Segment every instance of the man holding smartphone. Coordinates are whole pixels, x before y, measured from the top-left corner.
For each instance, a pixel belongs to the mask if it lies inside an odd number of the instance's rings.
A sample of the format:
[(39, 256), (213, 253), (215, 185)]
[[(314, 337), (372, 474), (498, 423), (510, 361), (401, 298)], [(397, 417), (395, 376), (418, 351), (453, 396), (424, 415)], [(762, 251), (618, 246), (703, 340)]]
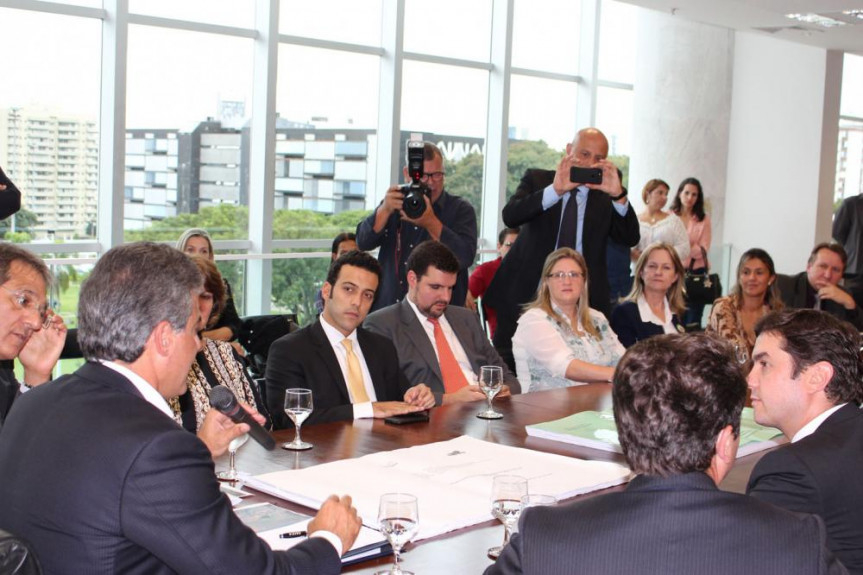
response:
[(520, 233), (508, 256), (503, 261), (485, 296), (486, 304), (497, 309), (498, 324), (494, 337), (495, 347), (508, 364), (513, 365), (511, 341), (522, 306), (534, 297), (539, 281), (545, 257), (559, 247), (572, 247), (583, 255), (588, 265), (590, 306), (606, 315), (610, 313), (609, 287), (606, 262), (606, 247), (609, 237), (628, 247), (636, 245), (640, 238), (638, 220), (627, 199), (615, 166), (608, 159), (608, 141), (602, 132), (595, 128), (586, 128), (579, 131), (555, 170), (528, 169), (523, 177), (516, 192), (503, 209), (503, 221), (507, 227), (520, 227)]

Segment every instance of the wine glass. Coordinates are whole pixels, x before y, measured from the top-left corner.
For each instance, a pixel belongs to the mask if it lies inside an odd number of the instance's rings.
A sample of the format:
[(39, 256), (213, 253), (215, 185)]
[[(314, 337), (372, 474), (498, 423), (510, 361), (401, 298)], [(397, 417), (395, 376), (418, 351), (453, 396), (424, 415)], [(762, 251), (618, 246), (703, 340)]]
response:
[(300, 430), (302, 423), (306, 420), (313, 410), (312, 390), (299, 388), (292, 388), (286, 390), (284, 406), (285, 411), (294, 424), (295, 428), (295, 437), (293, 441), (288, 443), (284, 443), (281, 447), (288, 450), (304, 450), (311, 449), (313, 445), (301, 440)]
[(236, 482), (239, 478), (238, 472), (235, 466), (235, 456), (238, 449), (248, 441), (248, 434), (243, 434), (231, 440), (228, 447), (229, 457), (229, 469), (226, 471), (221, 471), (217, 473), (217, 478), (223, 481)]
[(493, 547), (488, 550), (488, 556), (492, 558), (497, 559), (503, 549), (509, 542), (512, 530), (517, 524), (521, 509), (521, 499), (528, 493), (527, 479), (521, 476), (509, 475), (496, 475), (493, 480), (491, 496), (492, 508), (492, 515), (504, 524), (505, 531), (502, 545)]
[(499, 419), (504, 416), (492, 408), (492, 404), (493, 398), (501, 391), (503, 380), (503, 371), (501, 367), (497, 366), (482, 366), (480, 369), (479, 386), (486, 396), (488, 404), (488, 409), (477, 414), (477, 417), (485, 419)]
[(559, 502), (555, 496), (544, 494), (528, 494), (521, 497), (520, 503), (522, 512), (529, 507), (548, 506), (555, 506)]
[(419, 524), (417, 496), (404, 493), (388, 493), (382, 495), (380, 499), (378, 517), (381, 533), (385, 535), (392, 547), (394, 555), (394, 562), (390, 570), (378, 572), (374, 575), (414, 575), (410, 572), (402, 570), (399, 565), (401, 548), (411, 540), (418, 530)]

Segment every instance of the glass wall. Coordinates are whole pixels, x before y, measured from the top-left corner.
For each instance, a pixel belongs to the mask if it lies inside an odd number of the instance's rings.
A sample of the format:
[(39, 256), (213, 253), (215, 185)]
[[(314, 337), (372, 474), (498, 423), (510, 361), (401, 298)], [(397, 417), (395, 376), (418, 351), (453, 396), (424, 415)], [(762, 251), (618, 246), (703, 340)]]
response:
[(21, 242), (55, 243), (95, 237), (98, 207), (100, 82), (101, 21), (93, 19), (0, 8), (0, 20), (3, 24), (3, 48), (0, 53), (3, 87), (0, 91), (0, 166), (23, 193), (21, 211), (0, 224), (6, 239)]
[(863, 193), (863, 57), (849, 54), (845, 54), (844, 58), (837, 157), (836, 180), (834, 206), (837, 210), (842, 200), (848, 197)]
[[(24, 210), (2, 224), (6, 239), (30, 243), (40, 254), (59, 257), (57, 272), (65, 278), (52, 297), (70, 322), (74, 317), (75, 284), (86, 274), (86, 261), (119, 242), (145, 239), (172, 242), (188, 227), (205, 227), (215, 239), (221, 270), (231, 282), (241, 311), (295, 311), (310, 320), (313, 298), (325, 275), (331, 239), (341, 231), (352, 231), (391, 183), (391, 166), (404, 164), (404, 142), (415, 132), (441, 146), (446, 159), (447, 191), (467, 198), (480, 216), (483, 204), (498, 212), (507, 194), (484, 189), (486, 146), (509, 146), (508, 194), (527, 167), (553, 167), (578, 125), (597, 122), (611, 136), (615, 153), (628, 154), (631, 108), (626, 99), (632, 66), (619, 72), (603, 63), (619, 64), (634, 9), (606, 0), (584, 0), (589, 11), (601, 8), (601, 31), (583, 16), (581, 0), (515, 0), (512, 12), (501, 18), (509, 3), (493, 0), (424, 2), (405, 0), (402, 22), (394, 19), (397, 3), (380, 0), (271, 0), (277, 23), (254, 11), (264, 4), (226, 0), (128, 0), (128, 14), (115, 14), (126, 4), (88, 0), (48, 3), (23, 0), (0, 12), (10, 50), (0, 52), (5, 85), (16, 88), (0, 92), (0, 164), (24, 190)], [(268, 258), (268, 253), (289, 255), (272, 267), (272, 288), (244, 303), (247, 280), (257, 286), (269, 266), (249, 266), (235, 257)], [(490, 90), (505, 75), (511, 90), (505, 114), (494, 114), (501, 97)], [(101, 63), (110, 63), (115, 45), (125, 53), (125, 74), (117, 77)], [(492, 61), (492, 44), (504, 40), (512, 45), (511, 62)], [(599, 78), (595, 81), (578, 76), (582, 59), (598, 61)], [(109, 174), (99, 174), (100, 142), (109, 148)], [(582, 47), (582, 34), (602, 37), (599, 51)], [(263, 221), (250, 221), (249, 212), (265, 197)], [(403, 46), (392, 49), (393, 26), (403, 29)], [(98, 105), (107, 98), (120, 102), (114, 114)], [(267, 163), (251, 154), (265, 147), (273, 156)], [(255, 130), (263, 127), (271, 139), (266, 148)], [(123, 195), (119, 211), (116, 203), (97, 200)], [(39, 244), (59, 241), (56, 252)], [(494, 239), (497, 229), (488, 229), (481, 235)]]

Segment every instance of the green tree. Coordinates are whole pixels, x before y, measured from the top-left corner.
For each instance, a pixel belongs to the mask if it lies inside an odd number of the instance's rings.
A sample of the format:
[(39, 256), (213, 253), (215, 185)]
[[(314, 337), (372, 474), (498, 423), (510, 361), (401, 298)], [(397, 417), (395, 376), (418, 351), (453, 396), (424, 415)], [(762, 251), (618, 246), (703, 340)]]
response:
[(614, 156), (609, 156), (608, 159), (610, 161), (618, 167), (621, 171), (623, 176), (622, 179), (622, 185), (628, 189), (629, 189), (629, 164), (630, 160), (629, 156), (623, 155), (616, 155)]
[(446, 189), (448, 193), (462, 197), (474, 207), (478, 218), (481, 214), (484, 161), (483, 155), (476, 153), (472, 153), (463, 157), (459, 162), (450, 162), (447, 168)]
[[(32, 211), (22, 208), (14, 215), (0, 221), (0, 234), (5, 234), (11, 232), (13, 216), (15, 223), (15, 233), (21, 232), (28, 233), (39, 224), (38, 216)], [(27, 238), (22, 241), (30, 241), (29, 234)], [(16, 241), (6, 237), (10, 241)]]
[(530, 168), (555, 169), (559, 162), (564, 152), (563, 150), (555, 150), (551, 148), (543, 141), (511, 141), (508, 148), (507, 183), (507, 200), (514, 194), (525, 172)]
[[(327, 258), (275, 260), (273, 265), (271, 303), (276, 311), (296, 313), (302, 326), (315, 318), (314, 297), (324, 281), (329, 263)], [(126, 232), (126, 241), (175, 241), (187, 228), (198, 227), (207, 230), (213, 239), (232, 239), (248, 237), (248, 207), (223, 204), (218, 206), (204, 208), (197, 214), (182, 214), (156, 222), (149, 229)], [(341, 232), (354, 231), (358, 223), (368, 215), (368, 211), (347, 211), (332, 215), (306, 210), (279, 210), (273, 214), (273, 237), (279, 239), (321, 239), (330, 240)], [(231, 285), (241, 314), (244, 298), (244, 262), (219, 261), (219, 269)], [(322, 251), (317, 248), (300, 251)]]

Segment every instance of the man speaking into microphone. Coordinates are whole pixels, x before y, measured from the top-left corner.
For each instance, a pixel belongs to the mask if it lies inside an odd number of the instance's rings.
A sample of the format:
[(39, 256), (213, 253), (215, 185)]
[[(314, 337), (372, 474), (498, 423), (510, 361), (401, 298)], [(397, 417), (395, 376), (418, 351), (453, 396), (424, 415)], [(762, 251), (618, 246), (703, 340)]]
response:
[[(204, 284), (199, 270), (184, 254), (163, 244), (139, 243), (113, 248), (101, 257), (80, 291), (78, 340), (87, 363), (71, 375), (33, 389), (18, 399), (0, 435), (0, 527), (30, 541), (46, 573), (180, 573), (333, 574), (341, 572), (340, 555), (354, 543), (361, 523), (349, 497), (329, 497), (309, 526), (309, 539), (286, 552), (274, 552), (235, 516), (228, 499), (219, 492), (209, 445), (175, 423), (166, 399), (184, 393), (187, 372), (200, 345), (198, 331), (202, 322), (198, 302)], [(249, 431), (246, 424), (236, 425), (225, 415), (211, 409), (203, 426), (222, 439)]]

